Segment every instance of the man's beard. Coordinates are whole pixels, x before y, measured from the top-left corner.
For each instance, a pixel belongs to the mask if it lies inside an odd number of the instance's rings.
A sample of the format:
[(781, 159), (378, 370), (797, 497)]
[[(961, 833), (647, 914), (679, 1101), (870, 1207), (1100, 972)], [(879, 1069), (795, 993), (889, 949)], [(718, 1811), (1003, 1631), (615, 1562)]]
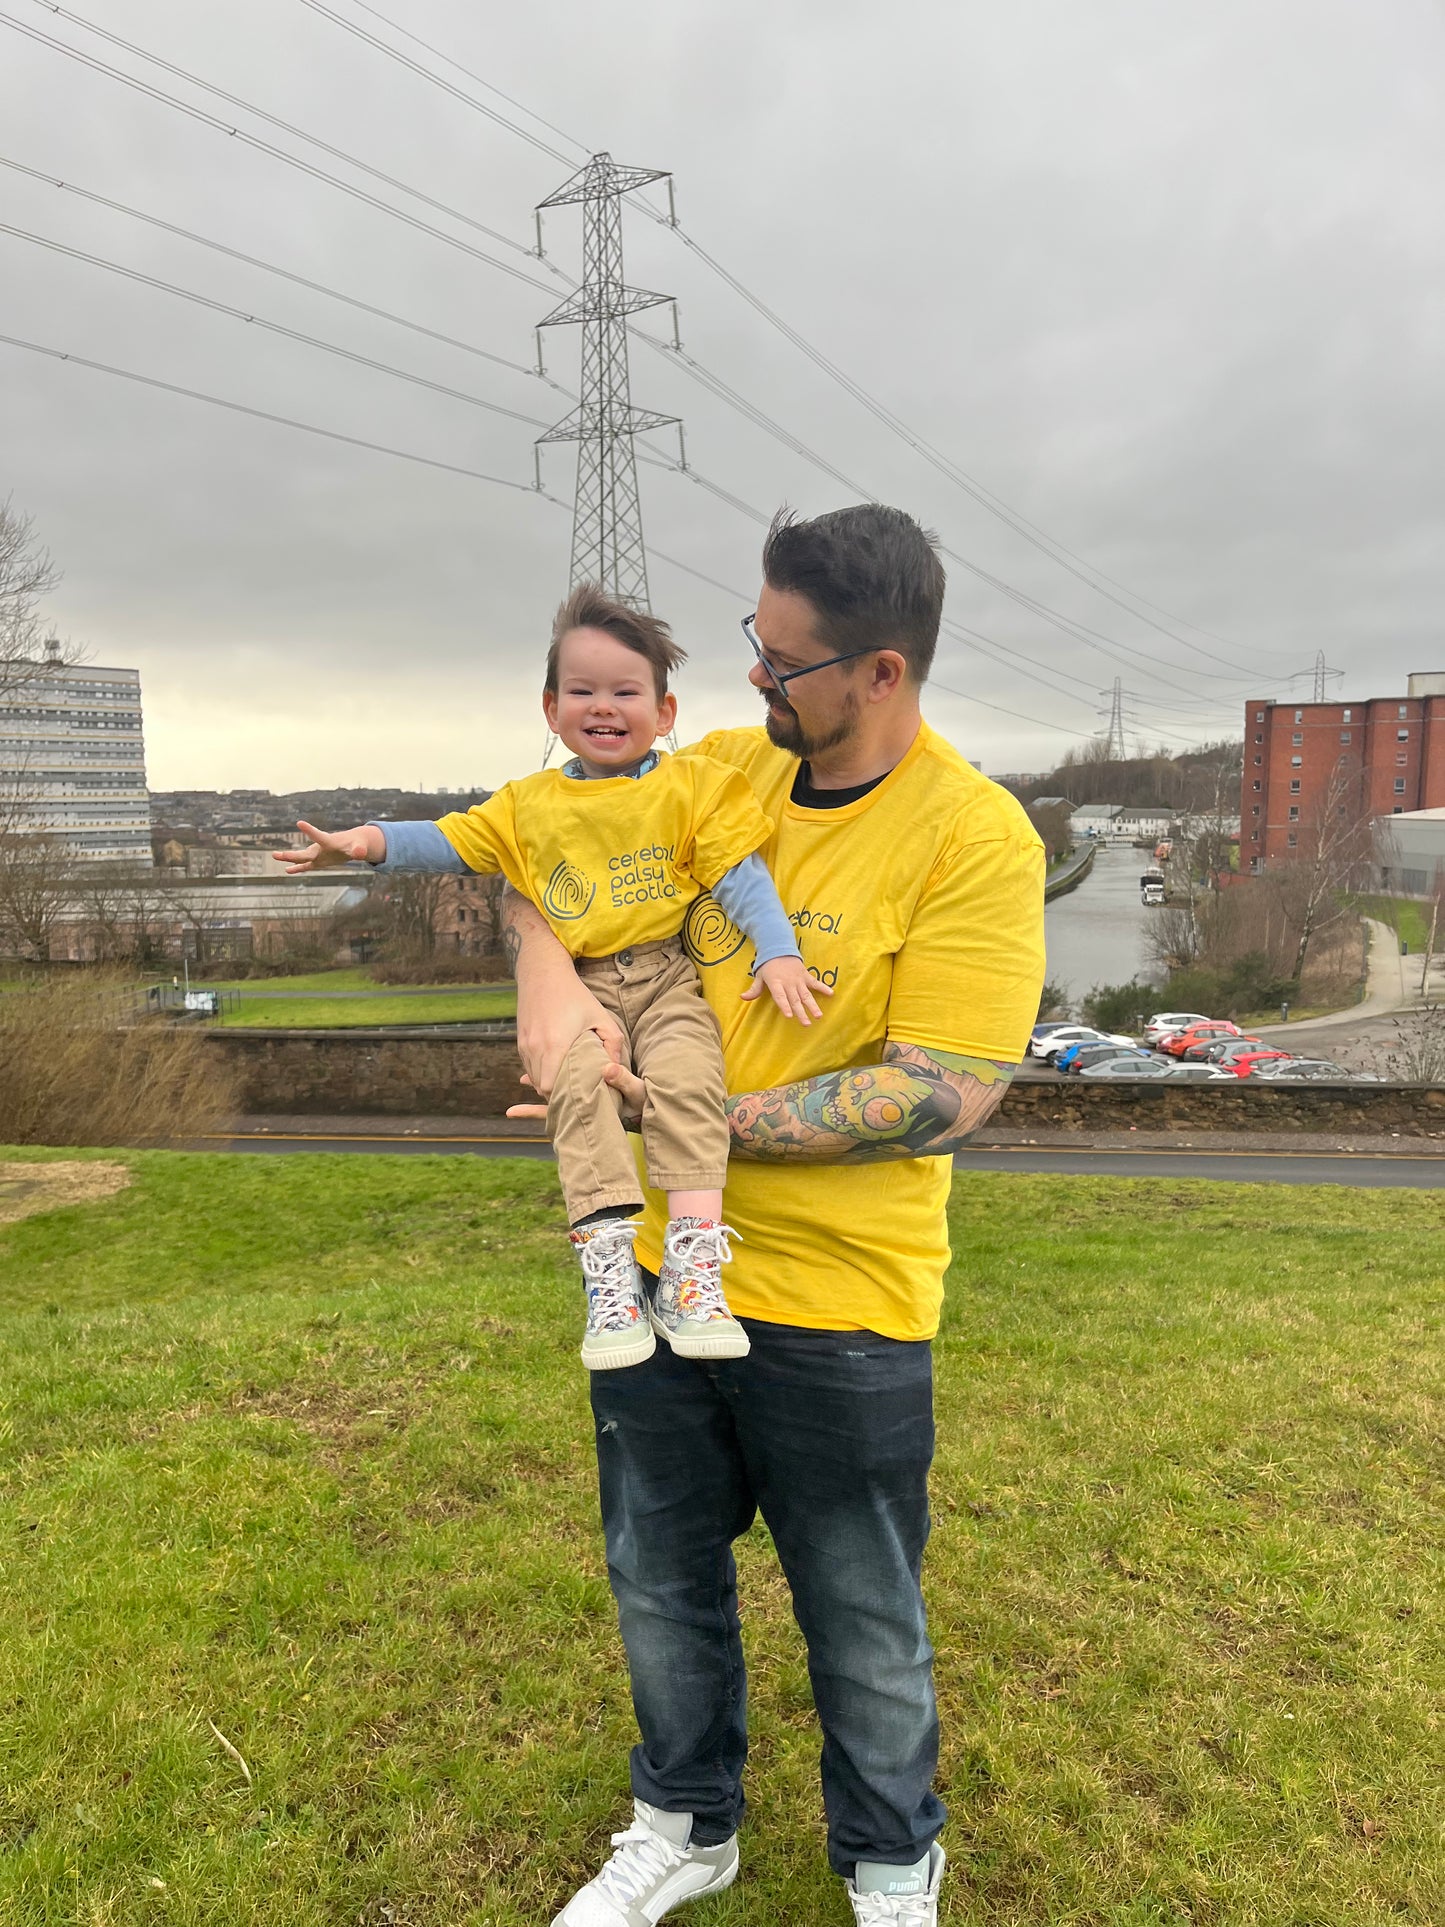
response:
[(766, 707), (765, 729), (772, 744), (802, 760), (810, 760), (850, 741), (858, 731), (859, 705), (855, 693), (848, 692), (841, 715), (833, 727), (819, 734), (810, 734), (805, 730), (797, 713), (780, 693), (771, 690), (762, 692)]

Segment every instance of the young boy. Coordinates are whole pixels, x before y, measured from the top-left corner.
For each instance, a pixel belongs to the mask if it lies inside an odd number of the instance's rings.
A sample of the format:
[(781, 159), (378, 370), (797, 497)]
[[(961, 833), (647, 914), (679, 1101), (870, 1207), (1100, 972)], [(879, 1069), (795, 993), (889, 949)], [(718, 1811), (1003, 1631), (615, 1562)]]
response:
[(751, 1000), (766, 987), (781, 1014), (807, 1023), (821, 1014), (812, 980), (760, 852), (773, 827), (740, 771), (707, 757), (660, 755), (654, 743), (672, 729), (676, 711), (667, 676), (686, 659), (664, 623), (584, 585), (558, 611), (546, 665), (543, 704), (547, 725), (573, 754), (567, 765), (507, 784), (481, 805), (433, 823), (369, 824), (331, 835), (301, 822), (310, 846), (275, 853), (290, 874), (360, 859), (384, 870), (500, 871), (534, 902), (577, 962), (587, 985), (621, 1025), (648, 1095), (640, 1127), (651, 1183), (668, 1194), (669, 1218), (657, 1291), (649, 1309), (632, 1247), (643, 1199), (616, 1096), (602, 1075), (610, 1060), (593, 1032), (578, 1039), (563, 1062), (548, 1110), (574, 1246), (579, 1252), (589, 1306), (581, 1359), (593, 1371), (630, 1366), (652, 1355), (659, 1332), (681, 1356), (742, 1357), (750, 1341), (725, 1304), (720, 1268), (730, 1257), (721, 1199), (729, 1145), (720, 1034), (682, 939), (683, 919), (706, 892), (755, 947)]

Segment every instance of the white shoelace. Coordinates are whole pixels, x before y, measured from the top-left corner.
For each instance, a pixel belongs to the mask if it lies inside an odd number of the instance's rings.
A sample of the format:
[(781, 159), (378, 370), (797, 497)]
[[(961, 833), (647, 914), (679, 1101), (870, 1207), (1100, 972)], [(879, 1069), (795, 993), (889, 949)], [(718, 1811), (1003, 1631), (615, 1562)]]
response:
[(616, 1851), (596, 1879), (596, 1887), (610, 1898), (629, 1905), (644, 1899), (670, 1870), (684, 1864), (684, 1854), (672, 1842), (640, 1821), (635, 1821), (628, 1829), (610, 1837)]
[(900, 1923), (900, 1927), (932, 1927), (937, 1920), (935, 1897), (926, 1891), (910, 1895), (893, 1895), (874, 1893), (852, 1895), (857, 1927), (883, 1927), (883, 1923)]
[(581, 1263), (589, 1297), (589, 1322), (596, 1331), (628, 1328), (637, 1323), (638, 1297), (638, 1279), (632, 1247), (638, 1231), (636, 1223), (618, 1220), (595, 1234), (580, 1247)]
[(721, 1283), (721, 1264), (731, 1261), (730, 1236), (741, 1238), (741, 1234), (726, 1224), (687, 1226), (675, 1232), (667, 1240), (665, 1258), (678, 1273), (677, 1296), (679, 1309), (688, 1317), (704, 1319), (730, 1317)]

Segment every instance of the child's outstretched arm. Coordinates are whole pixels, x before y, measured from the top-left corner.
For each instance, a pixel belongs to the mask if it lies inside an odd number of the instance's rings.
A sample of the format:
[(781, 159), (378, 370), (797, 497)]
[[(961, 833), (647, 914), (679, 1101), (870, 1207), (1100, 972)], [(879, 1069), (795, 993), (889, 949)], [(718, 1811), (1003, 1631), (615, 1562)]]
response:
[(312, 840), (306, 845), (273, 852), (273, 860), (283, 864), (289, 876), (359, 861), (374, 863), (382, 861), (386, 854), (386, 836), (377, 824), (365, 824), (337, 832), (327, 832), (303, 820), (296, 827)]
[(287, 874), (299, 874), (360, 860), (392, 873), (403, 870), (462, 874), (468, 867), (435, 823), (427, 820), (406, 821), (387, 824), (369, 823), (331, 834), (301, 820), (296, 827), (313, 840), (308, 846), (273, 852), (273, 859), (286, 866)]
[(820, 983), (805, 967), (793, 929), (762, 856), (756, 852), (732, 868), (714, 885), (712, 895), (733, 922), (743, 929), (755, 946), (757, 958), (752, 985), (741, 994), (746, 1002), (757, 999), (766, 987), (778, 1009), (806, 1026), (822, 1015), (816, 994), (832, 995), (831, 987)]

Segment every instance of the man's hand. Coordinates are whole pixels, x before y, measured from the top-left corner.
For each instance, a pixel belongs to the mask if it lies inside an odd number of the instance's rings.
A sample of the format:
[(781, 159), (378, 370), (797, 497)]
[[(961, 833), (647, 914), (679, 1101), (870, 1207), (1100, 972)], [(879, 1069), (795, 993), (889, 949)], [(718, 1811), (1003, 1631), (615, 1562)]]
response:
[(741, 994), (744, 1001), (756, 1000), (766, 987), (780, 1011), (787, 1017), (796, 1017), (806, 1028), (814, 1018), (821, 1018), (822, 1011), (815, 999), (815, 992), (832, 997), (833, 989), (811, 975), (799, 956), (781, 956), (762, 964), (755, 973), (751, 986)]
[[(504, 948), (516, 978), (518, 1046), (525, 1073), (523, 1080), (543, 1099), (551, 1093), (564, 1056), (578, 1036), (592, 1029), (614, 1062), (622, 1061), (627, 1043), (621, 1027), (578, 978), (571, 958), (534, 905), (509, 884), (504, 890), (501, 909)], [(518, 1105), (507, 1114), (525, 1116), (546, 1115), (538, 1105)]]
[(329, 833), (303, 821), (298, 821), (297, 828), (313, 840), (306, 846), (273, 852), (273, 859), (285, 866), (288, 876), (344, 865), (352, 861), (383, 862), (387, 853), (385, 835), (378, 825), (368, 824), (340, 832)]

